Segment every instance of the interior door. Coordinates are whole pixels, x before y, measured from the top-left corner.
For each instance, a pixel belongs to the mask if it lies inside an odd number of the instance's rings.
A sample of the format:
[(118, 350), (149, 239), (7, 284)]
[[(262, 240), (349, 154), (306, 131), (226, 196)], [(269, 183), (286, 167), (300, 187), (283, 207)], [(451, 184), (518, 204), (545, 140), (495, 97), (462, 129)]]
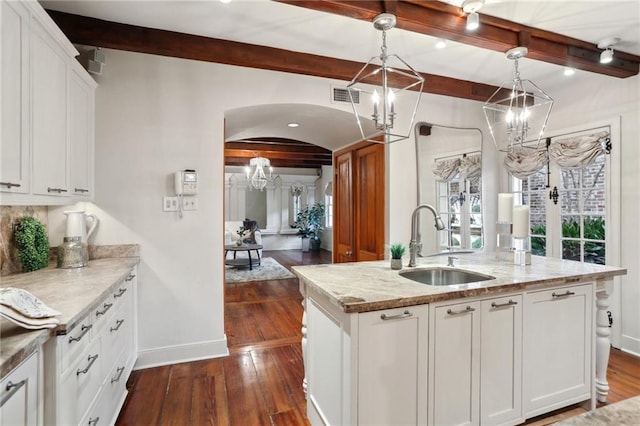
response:
[(356, 198), (355, 209), (355, 241), (356, 261), (366, 261), (384, 259), (384, 144), (373, 144), (355, 151), (355, 164), (357, 168), (354, 178)]
[(334, 184), (334, 237), (334, 263), (342, 263), (355, 261), (353, 254), (353, 224), (354, 220), (353, 209), (352, 181), (353, 161), (353, 151), (348, 151), (340, 154), (336, 154), (334, 164), (334, 171), (335, 175)]
[(385, 158), (385, 144), (363, 142), (338, 152), (334, 155), (334, 170), (335, 174), (334, 185), (334, 263), (374, 260), (384, 259), (384, 236)]

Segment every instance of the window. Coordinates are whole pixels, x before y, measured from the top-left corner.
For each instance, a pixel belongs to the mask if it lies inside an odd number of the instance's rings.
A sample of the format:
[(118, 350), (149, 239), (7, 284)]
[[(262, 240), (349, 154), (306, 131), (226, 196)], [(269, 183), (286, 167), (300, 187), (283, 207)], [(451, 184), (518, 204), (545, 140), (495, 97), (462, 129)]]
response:
[(480, 249), (483, 245), (483, 237), (482, 232), (483, 228), (481, 186), (481, 178), (461, 180), (459, 174), (447, 182), (436, 182), (438, 201), (438, 212), (445, 225), (445, 229), (439, 232), (438, 242), (439, 250), (451, 248), (459, 249), (463, 248)]
[(325, 198), (325, 228), (333, 228), (333, 206), (332, 185), (332, 181), (328, 181), (324, 188)]
[[(596, 139), (592, 138), (597, 149), (590, 155), (592, 163), (580, 167), (581, 162), (569, 168), (564, 158), (555, 158), (551, 148), (549, 165), (523, 179), (512, 177), (512, 189), (517, 203), (530, 205), (531, 217), (530, 221), (532, 254), (606, 265), (607, 259), (607, 220), (611, 196), (610, 192), (611, 184), (610, 157), (604, 148), (600, 149), (600, 140), (603, 145), (609, 140), (610, 129), (607, 127), (580, 132), (571, 133), (551, 138), (551, 144), (577, 140), (583, 137), (587, 139), (593, 135), (605, 135)], [(569, 150), (564, 150), (563, 155), (570, 156)]]

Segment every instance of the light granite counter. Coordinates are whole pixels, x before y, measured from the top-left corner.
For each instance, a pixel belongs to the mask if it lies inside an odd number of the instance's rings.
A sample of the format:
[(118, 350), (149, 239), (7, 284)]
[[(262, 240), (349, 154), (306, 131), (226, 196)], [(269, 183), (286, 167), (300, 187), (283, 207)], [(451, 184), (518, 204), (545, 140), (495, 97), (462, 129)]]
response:
[(5, 319), (0, 319), (0, 377), (4, 376), (36, 350), (39, 344), (56, 334), (64, 334), (71, 329), (120, 283), (129, 275), (133, 267), (139, 263), (138, 256), (90, 260), (87, 267), (75, 269), (57, 269), (54, 265), (34, 272), (10, 275), (2, 277), (2, 287), (15, 287), (25, 289), (40, 299), (48, 306), (62, 313), (58, 318), (60, 322), (57, 328), (33, 331), (22, 328)]
[(527, 289), (532, 289), (563, 285), (585, 280), (605, 280), (618, 275), (626, 275), (626, 269), (537, 256), (532, 256), (532, 264), (527, 266), (519, 266), (507, 261), (495, 259), (495, 253), (456, 253), (455, 268), (467, 270), (496, 277), (492, 280), (459, 285), (439, 286), (425, 285), (403, 277), (398, 274), (403, 271), (433, 267), (446, 267), (447, 256), (419, 258), (417, 267), (413, 268), (404, 267), (401, 271), (391, 270), (389, 260), (328, 265), (294, 266), (292, 270), (304, 284), (329, 297), (330, 301), (347, 313), (364, 312), (431, 303), (468, 297), (492, 295)]

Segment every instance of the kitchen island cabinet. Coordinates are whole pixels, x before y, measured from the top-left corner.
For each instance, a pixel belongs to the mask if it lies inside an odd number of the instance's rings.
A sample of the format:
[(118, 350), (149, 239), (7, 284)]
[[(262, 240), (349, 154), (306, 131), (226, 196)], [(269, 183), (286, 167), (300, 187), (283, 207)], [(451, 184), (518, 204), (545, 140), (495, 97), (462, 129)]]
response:
[[(366, 262), (350, 264), (293, 267), (299, 279), (306, 309), (303, 340), (307, 389), (307, 413), (312, 424), (367, 424), (383, 417), (388, 424), (519, 424), (532, 417), (582, 400), (593, 407), (595, 403), (594, 355), (595, 329), (593, 298), (599, 284), (626, 273), (625, 269), (536, 257), (530, 266), (519, 266), (496, 260), (493, 254), (474, 253), (460, 256), (460, 269), (497, 277), (488, 281), (446, 286), (431, 286), (409, 280), (390, 270), (388, 262)], [(537, 335), (541, 323), (555, 342), (561, 338), (581, 344), (542, 368), (522, 351), (545, 337)], [(398, 330), (371, 327), (383, 313), (408, 323)], [(419, 267), (444, 267), (440, 258), (423, 259)], [(547, 294), (554, 299), (547, 311), (533, 301)], [(423, 312), (416, 323), (427, 320), (415, 329), (404, 312)], [(547, 314), (563, 324), (555, 331), (539, 316)], [(567, 377), (556, 382), (553, 369), (568, 371)], [(400, 414), (384, 410), (397, 404), (404, 408)], [(393, 391), (379, 384), (391, 380)], [(540, 381), (548, 383), (547, 387), (535, 388)], [(414, 382), (409, 381), (407, 371), (414, 375)], [(428, 333), (414, 331), (428, 327)], [(573, 361), (577, 350), (580, 362)], [(421, 390), (428, 382), (428, 393)]]

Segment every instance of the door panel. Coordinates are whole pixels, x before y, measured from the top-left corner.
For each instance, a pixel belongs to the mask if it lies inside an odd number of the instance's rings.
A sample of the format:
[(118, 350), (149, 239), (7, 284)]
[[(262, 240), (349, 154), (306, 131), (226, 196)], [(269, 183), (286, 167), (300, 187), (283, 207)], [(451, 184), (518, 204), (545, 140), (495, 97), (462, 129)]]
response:
[(355, 260), (353, 256), (353, 212), (352, 179), (353, 153), (349, 151), (336, 156), (334, 161), (335, 173), (334, 188), (335, 192), (334, 197), (334, 259), (334, 263), (338, 263), (351, 262)]
[(355, 163), (357, 167), (355, 179), (355, 189), (358, 202), (355, 206), (356, 220), (355, 227), (356, 231), (356, 261), (380, 260), (384, 258), (384, 144), (374, 144), (355, 151)]

